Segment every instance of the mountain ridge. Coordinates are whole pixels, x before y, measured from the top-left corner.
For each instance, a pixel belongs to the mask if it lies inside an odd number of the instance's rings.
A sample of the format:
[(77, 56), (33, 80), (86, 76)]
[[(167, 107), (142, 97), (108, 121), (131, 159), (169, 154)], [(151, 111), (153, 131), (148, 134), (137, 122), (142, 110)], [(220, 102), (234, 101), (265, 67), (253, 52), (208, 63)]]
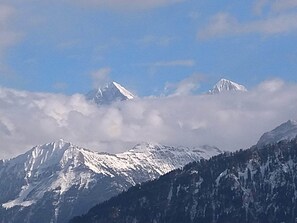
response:
[(297, 139), (290, 141), (282, 141), (276, 144), (266, 146), (262, 148), (254, 146), (249, 149), (230, 153), (221, 154), (208, 160), (203, 160), (186, 165), (183, 169), (175, 170), (162, 176), (154, 181), (135, 186), (113, 198), (94, 207), (85, 215), (72, 219), (69, 223), (156, 223), (212, 222), (216, 223), (245, 222), (261, 223), (266, 222), (286, 222), (291, 223), (295, 222), (297, 215), (297, 176), (296, 172), (297, 166)]
[(40, 222), (40, 215), (44, 216), (43, 223), (61, 223), (66, 221), (78, 213), (82, 214), (88, 211), (94, 205), (110, 198), (136, 184), (142, 182), (155, 179), (165, 173), (177, 168), (179, 168), (190, 162), (204, 158), (208, 158), (221, 152), (216, 148), (206, 150), (202, 148), (193, 149), (182, 147), (177, 148), (158, 144), (142, 143), (125, 152), (116, 154), (100, 153), (89, 150), (72, 144), (63, 140), (58, 141), (34, 147), (27, 152), (15, 158), (0, 162), (0, 176), (2, 180), (0, 183), (0, 222), (11, 223), (36, 223)]
[(271, 144), (276, 143), (283, 140), (290, 140), (294, 139), (297, 135), (297, 121), (295, 120), (288, 120), (288, 121), (281, 124), (272, 130), (263, 134), (257, 143), (258, 146), (264, 146), (268, 144)]

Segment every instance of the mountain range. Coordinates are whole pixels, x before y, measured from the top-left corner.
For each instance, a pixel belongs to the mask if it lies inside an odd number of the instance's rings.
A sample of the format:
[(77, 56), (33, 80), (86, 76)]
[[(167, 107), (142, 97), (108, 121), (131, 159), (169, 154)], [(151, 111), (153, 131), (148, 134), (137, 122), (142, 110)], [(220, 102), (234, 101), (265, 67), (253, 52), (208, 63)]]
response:
[(92, 208), (86, 215), (73, 219), (70, 223), (173, 223), (212, 222), (216, 223), (245, 222), (258, 223), (279, 222), (296, 223), (297, 214), (297, 139), (290, 141), (282, 141), (278, 143), (261, 147), (255, 146), (247, 150), (243, 150), (233, 153), (227, 153), (219, 155), (208, 160), (203, 160), (189, 164), (182, 169), (173, 171), (154, 181), (132, 187), (128, 191)]
[(156, 144), (143, 143), (138, 145), (126, 152), (117, 154), (98, 153), (74, 145), (63, 140), (34, 147), (26, 153), (13, 159), (0, 161), (0, 202), (1, 206), (0, 211), (0, 223), (40, 223), (41, 218), (43, 223), (60, 223), (67, 222), (71, 217), (85, 213), (93, 206), (114, 196), (130, 187), (142, 182), (154, 179), (174, 169), (183, 167), (187, 163), (205, 158), (209, 158), (222, 152), (218, 148), (205, 146), (198, 148), (172, 147)]
[[(156, 180), (133, 187), (126, 192), (94, 207), (84, 216), (74, 218), (70, 223), (114, 223), (139, 223), (143, 222), (152, 223), (156, 222), (160, 223), (211, 222), (296, 222), (297, 214), (297, 201), (296, 197), (297, 191), (297, 140), (296, 121), (289, 120), (269, 132), (262, 134), (256, 146), (246, 150), (241, 150), (234, 153), (224, 153), (206, 160), (191, 163), (180, 170), (176, 170), (165, 175)], [(129, 206), (125, 205), (128, 201)]]

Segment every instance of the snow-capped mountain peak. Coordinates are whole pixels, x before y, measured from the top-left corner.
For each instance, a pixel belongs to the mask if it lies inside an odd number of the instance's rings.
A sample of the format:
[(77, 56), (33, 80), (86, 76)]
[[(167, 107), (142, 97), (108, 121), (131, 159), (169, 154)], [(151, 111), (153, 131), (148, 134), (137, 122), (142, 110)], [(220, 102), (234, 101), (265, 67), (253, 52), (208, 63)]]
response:
[(72, 146), (72, 144), (63, 140), (64, 139), (59, 139), (59, 140), (49, 143), (43, 145), (39, 145), (34, 147), (30, 150), (24, 154), (21, 155), (15, 158), (9, 160), (5, 160), (4, 163), (8, 163), (12, 166), (16, 164), (20, 164), (21, 163), (25, 165), (25, 171), (31, 170), (30, 171), (41, 169), (43, 166), (53, 165), (59, 162), (60, 162), (64, 152), (70, 147)]
[(246, 87), (242, 85), (236, 83), (226, 79), (222, 79), (214, 85), (213, 89), (209, 90), (209, 94), (218, 94), (223, 92), (232, 91), (239, 91), (243, 92), (247, 91)]
[(86, 94), (86, 99), (90, 101), (92, 101), (99, 105), (106, 105), (110, 104), (114, 102), (128, 100), (134, 99), (135, 97), (131, 92), (118, 83), (114, 82), (111, 82), (102, 87), (92, 90)]
[(84, 213), (92, 206), (107, 199), (132, 186), (142, 182), (154, 179), (174, 169), (182, 167), (188, 163), (219, 154), (219, 150), (208, 148), (196, 148), (192, 149), (184, 147), (172, 147), (159, 144), (149, 143), (142, 143), (125, 152), (116, 154), (100, 153), (91, 151), (62, 140), (60, 140), (43, 145), (36, 146), (24, 154), (10, 160), (4, 162), (0, 162), (0, 222), (21, 223), (26, 223), (39, 222), (41, 216), (48, 216), (43, 219), (43, 223), (58, 223), (65, 222), (75, 215)]
[(119, 84), (115, 82), (112, 82), (112, 83), (124, 96), (128, 99), (133, 99), (135, 96), (130, 92), (122, 86)]
[(297, 121), (295, 120), (288, 120), (287, 122), (283, 123), (271, 131), (269, 132), (264, 133), (260, 138), (257, 144), (258, 146), (262, 146), (270, 144), (276, 143), (283, 140), (290, 140), (294, 139), (297, 135)]

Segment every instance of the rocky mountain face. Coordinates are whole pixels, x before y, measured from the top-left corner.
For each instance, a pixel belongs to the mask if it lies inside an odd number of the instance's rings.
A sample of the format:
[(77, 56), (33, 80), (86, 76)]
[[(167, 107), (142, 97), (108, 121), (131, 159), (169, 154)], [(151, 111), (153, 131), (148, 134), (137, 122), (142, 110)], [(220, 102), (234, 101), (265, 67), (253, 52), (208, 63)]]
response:
[(86, 99), (95, 103), (99, 105), (108, 105), (119, 101), (130, 100), (136, 97), (129, 91), (119, 84), (115, 82), (111, 82), (107, 84), (102, 88), (95, 89), (91, 91), (86, 94)]
[(0, 160), (0, 223), (63, 223), (68, 221), (71, 217), (85, 213), (93, 206), (112, 197), (138, 183), (154, 179), (176, 168), (179, 168), (190, 162), (204, 158), (208, 158), (221, 152), (216, 148), (211, 147), (192, 149), (181, 147), (177, 148), (154, 144), (139, 144), (127, 152), (116, 154), (97, 153), (74, 145), (59, 139), (59, 141), (35, 147), (26, 153), (10, 160)]
[(231, 223), (244, 222), (259, 223), (278, 222), (295, 223), (297, 218), (297, 138), (292, 141), (283, 141), (276, 144), (264, 146), (260, 148), (255, 146), (247, 150), (219, 155), (208, 160), (203, 160), (189, 164), (181, 170), (175, 170), (161, 177), (157, 180), (132, 187), (127, 191), (91, 209), (86, 215), (73, 219), (70, 223), (173, 223), (210, 222)]
[(257, 144), (258, 146), (262, 146), (270, 144), (276, 143), (283, 140), (290, 140), (294, 139), (297, 135), (297, 121), (293, 120), (288, 120), (288, 121), (282, 124), (271, 131), (263, 134), (259, 140)]
[(209, 90), (208, 94), (219, 94), (224, 92), (233, 91), (245, 92), (248, 90), (244, 86), (231, 81), (226, 79), (222, 79), (215, 85), (214, 85), (213, 89)]

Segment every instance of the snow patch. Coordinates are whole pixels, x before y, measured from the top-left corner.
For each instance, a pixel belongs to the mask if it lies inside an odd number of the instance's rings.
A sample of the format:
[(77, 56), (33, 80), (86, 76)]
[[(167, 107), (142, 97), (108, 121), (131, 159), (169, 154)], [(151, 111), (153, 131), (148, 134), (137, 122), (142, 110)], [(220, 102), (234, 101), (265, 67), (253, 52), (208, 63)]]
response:
[(133, 99), (135, 96), (130, 92), (122, 86), (119, 84), (115, 82), (112, 82), (122, 94), (126, 97), (128, 98), (126, 99)]

